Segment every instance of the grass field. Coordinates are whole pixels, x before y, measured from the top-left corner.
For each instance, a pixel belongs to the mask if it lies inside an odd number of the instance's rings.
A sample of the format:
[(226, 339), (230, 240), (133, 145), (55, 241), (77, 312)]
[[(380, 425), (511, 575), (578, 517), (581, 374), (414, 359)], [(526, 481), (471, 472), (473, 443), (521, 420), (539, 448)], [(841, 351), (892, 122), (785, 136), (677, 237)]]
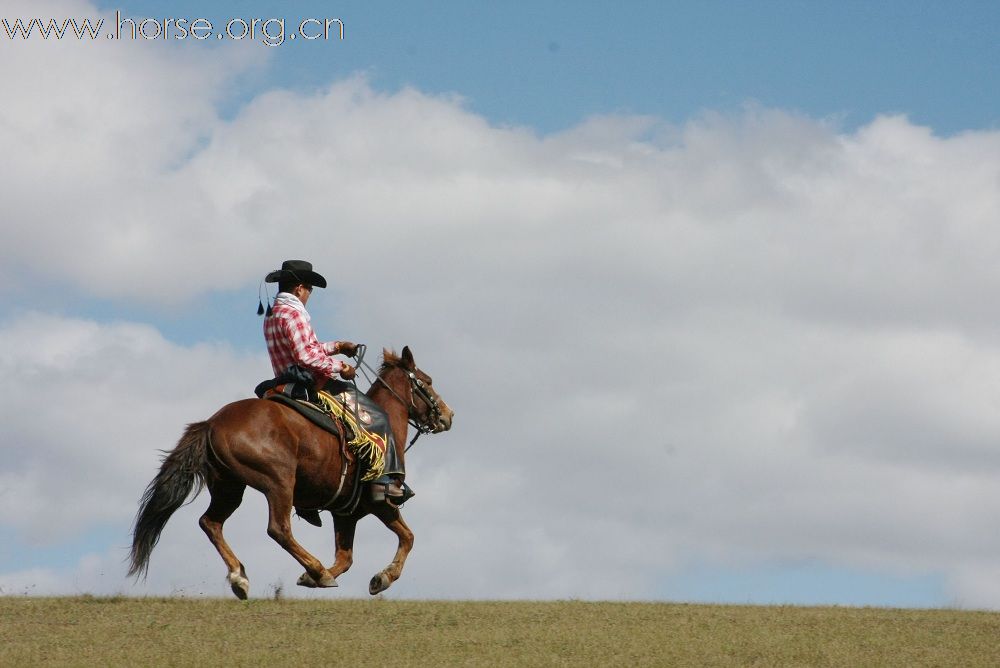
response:
[(935, 610), (727, 606), (638, 603), (544, 602), (431, 602), (375, 600), (334, 600), (330, 601), (102, 598), (85, 596), (73, 598), (0, 597), (0, 666), (261, 666), (276, 665), (357, 666), (803, 666), (1000, 666), (1000, 613)]

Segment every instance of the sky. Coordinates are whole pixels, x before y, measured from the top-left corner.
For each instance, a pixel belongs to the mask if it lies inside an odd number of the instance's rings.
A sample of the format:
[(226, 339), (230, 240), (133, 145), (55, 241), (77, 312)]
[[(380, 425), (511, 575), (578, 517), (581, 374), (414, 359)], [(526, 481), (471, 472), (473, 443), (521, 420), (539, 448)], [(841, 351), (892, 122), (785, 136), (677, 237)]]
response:
[[(211, 39), (0, 39), (0, 195), (3, 205), (0, 252), (0, 374), (0, 594), (230, 596), (224, 566), (196, 524), (209, 499), (204, 492), (169, 520), (144, 581), (125, 578), (131, 523), (143, 490), (186, 426), (247, 395), (270, 371), (256, 310), (262, 277), (285, 259), (309, 259), (331, 284), (308, 304), (319, 338), (362, 341), (375, 350), (408, 346), (456, 415), (451, 432), (422, 438), (407, 457), (408, 481), (417, 493), (403, 513), (416, 535), (415, 549), (387, 598), (648, 600), (999, 609), (1000, 341), (989, 297), (1000, 289), (1000, 85), (1000, 9), (994, 3), (592, 2), (483, 3), (277, 2), (119, 2), (2, 0), (0, 19), (104, 19), (111, 32), (115, 16), (213, 22)], [(250, 491), (225, 530), (250, 577), (252, 597), (365, 598), (368, 579), (392, 558), (395, 538), (373, 519), (360, 524), (353, 567), (331, 591), (296, 588), (299, 565), (267, 536), (264, 498)], [(285, 19), (285, 41), (214, 38), (233, 19)], [(295, 519), (295, 536), (324, 562), (333, 561), (333, 532)], [(340, 18), (344, 39), (291, 39), (301, 20)]]

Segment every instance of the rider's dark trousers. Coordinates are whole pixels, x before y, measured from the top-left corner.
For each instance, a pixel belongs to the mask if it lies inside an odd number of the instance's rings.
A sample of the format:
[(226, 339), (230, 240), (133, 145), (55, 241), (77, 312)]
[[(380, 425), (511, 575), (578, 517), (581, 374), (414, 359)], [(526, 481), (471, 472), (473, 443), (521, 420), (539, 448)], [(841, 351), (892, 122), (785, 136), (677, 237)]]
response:
[(320, 389), (334, 396), (344, 392), (349, 392), (353, 394), (357, 402), (357, 406), (370, 414), (372, 419), (371, 424), (364, 425), (368, 430), (381, 435), (385, 438), (387, 448), (384, 475), (405, 477), (404, 464), (397, 455), (392, 431), (386, 413), (364, 393), (358, 391), (354, 385), (338, 379), (328, 379)]

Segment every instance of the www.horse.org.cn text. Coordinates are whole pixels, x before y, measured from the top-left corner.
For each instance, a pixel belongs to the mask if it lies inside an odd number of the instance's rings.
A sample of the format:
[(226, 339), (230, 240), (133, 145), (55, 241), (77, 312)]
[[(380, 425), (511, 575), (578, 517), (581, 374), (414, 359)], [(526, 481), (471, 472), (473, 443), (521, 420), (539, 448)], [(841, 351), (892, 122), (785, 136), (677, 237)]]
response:
[(80, 19), (0, 18), (0, 39), (16, 40), (43, 39), (89, 41), (103, 38), (110, 41), (207, 40), (259, 41), (266, 46), (277, 47), (289, 40), (322, 41), (344, 40), (344, 22), (338, 18), (304, 18), (296, 24), (287, 22), (285, 18), (232, 18), (219, 26), (206, 18), (132, 18), (123, 16), (118, 10), (111, 25), (107, 25), (104, 18), (96, 19), (86, 18)]

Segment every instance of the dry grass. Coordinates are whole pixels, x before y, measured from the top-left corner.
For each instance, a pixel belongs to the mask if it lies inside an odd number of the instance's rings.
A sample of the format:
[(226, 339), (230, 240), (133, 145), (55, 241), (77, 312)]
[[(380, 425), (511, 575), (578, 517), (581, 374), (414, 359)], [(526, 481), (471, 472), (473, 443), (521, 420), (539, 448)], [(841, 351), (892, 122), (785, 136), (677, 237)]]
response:
[(270, 665), (513, 666), (1000, 666), (1000, 613), (954, 611), (565, 602), (438, 602), (363, 600), (310, 601), (98, 598), (85, 596), (76, 598), (0, 597), (0, 666), (266, 666)]

